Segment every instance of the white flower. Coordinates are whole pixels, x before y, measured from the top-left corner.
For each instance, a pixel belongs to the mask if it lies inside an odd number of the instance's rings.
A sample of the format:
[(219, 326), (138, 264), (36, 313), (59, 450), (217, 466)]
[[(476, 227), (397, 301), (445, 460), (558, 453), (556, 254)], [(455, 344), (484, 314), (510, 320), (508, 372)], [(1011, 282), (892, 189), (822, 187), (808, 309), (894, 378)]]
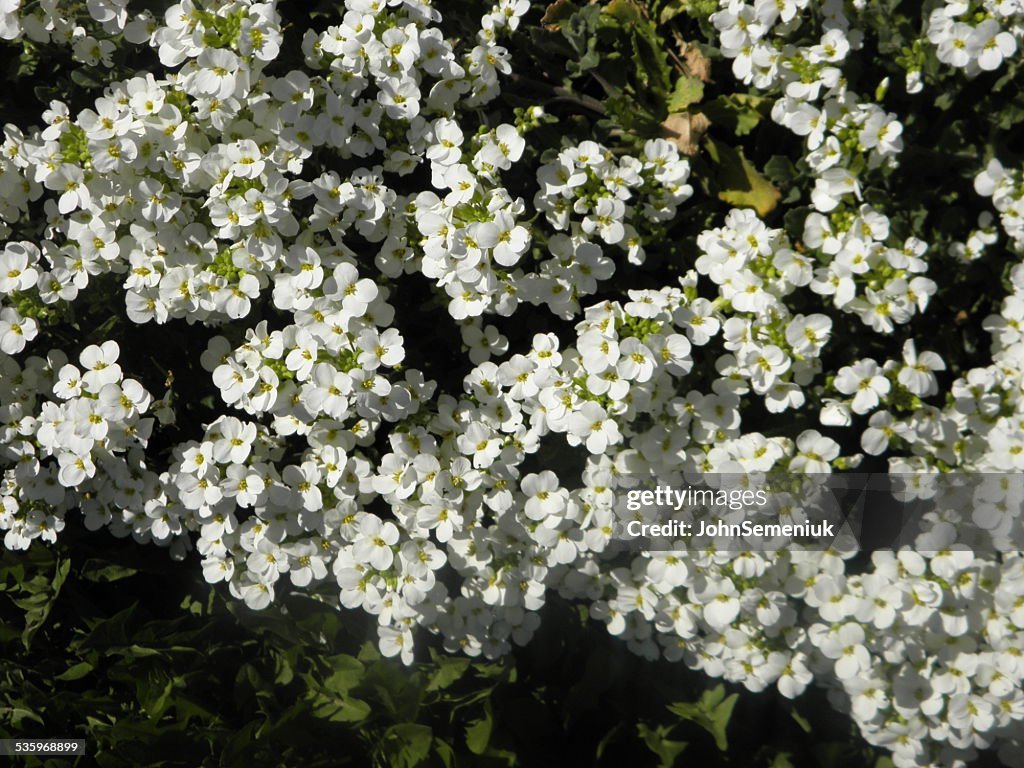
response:
[(34, 266), (38, 263), (39, 255), (38, 249), (31, 243), (7, 243), (0, 255), (0, 293), (11, 293), (17, 291), (24, 291), (34, 286), (40, 273)]
[(1003, 60), (1011, 57), (1017, 51), (1017, 42), (1013, 35), (1003, 30), (998, 21), (992, 18), (987, 18), (974, 28), (967, 41), (967, 54), (978, 61), (978, 66), (983, 70), (989, 71), (997, 69), (1002, 65)]
[(353, 381), (351, 376), (344, 372), (338, 370), (328, 363), (317, 363), (313, 368), (309, 380), (302, 387), (301, 396), (302, 402), (313, 413), (322, 412), (335, 419), (343, 418), (348, 414), (349, 396), (353, 390)]
[(587, 450), (593, 454), (599, 454), (604, 452), (608, 446), (619, 442), (621, 438), (618, 426), (614, 420), (610, 418), (605, 410), (597, 403), (588, 401), (584, 403), (570, 414), (568, 424), (570, 444), (585, 443)]
[(906, 341), (903, 347), (904, 366), (899, 370), (898, 381), (912, 393), (921, 397), (925, 397), (934, 394), (938, 391), (938, 386), (934, 371), (941, 371), (946, 369), (945, 363), (937, 353), (927, 351), (917, 354), (915, 342), (911, 339)]
[(348, 263), (342, 263), (335, 268), (331, 278), (324, 284), (324, 294), (341, 301), (344, 311), (354, 316), (359, 316), (364, 314), (367, 308), (377, 297), (379, 290), (374, 282), (367, 278), (360, 279), (356, 267)]
[(395, 559), (393, 547), (399, 539), (399, 531), (393, 522), (383, 522), (374, 515), (368, 515), (360, 522), (358, 537), (353, 544), (353, 556), (360, 562), (364, 563), (377, 570), (385, 570), (390, 568)]
[(381, 654), (387, 657), (399, 656), (404, 664), (411, 664), (413, 660), (413, 638), (411, 632), (408, 628), (398, 629), (386, 626), (382, 626), (377, 629), (380, 637), (379, 645)]
[(120, 349), (116, 341), (106, 341), (99, 345), (90, 345), (83, 350), (78, 358), (85, 372), (82, 377), (83, 384), (88, 391), (98, 393), (103, 386), (120, 381), (122, 374), (121, 368), (117, 363), (120, 353)]
[(184, 80), (186, 87), (194, 88), (196, 95), (205, 95), (221, 100), (238, 95), (248, 87), (248, 76), (240, 58), (229, 50), (217, 48), (204, 48), (199, 54), (194, 65)]
[(962, 22), (956, 22), (942, 36), (938, 44), (937, 55), (940, 61), (961, 68), (966, 67), (971, 60), (971, 54), (968, 47), (974, 31), (972, 27)]
[(45, 177), (44, 183), (47, 188), (61, 193), (58, 204), (58, 211), (63, 214), (69, 214), (77, 208), (87, 208), (92, 200), (89, 188), (85, 182), (85, 175), (81, 168), (65, 163)]
[(796, 472), (819, 473), (829, 473), (831, 469), (829, 463), (839, 455), (839, 445), (833, 440), (820, 434), (815, 430), (805, 430), (797, 439), (797, 453), (788, 466), (790, 470)]
[(256, 424), (243, 422), (235, 418), (228, 417), (222, 420), (218, 425), (218, 435), (212, 446), (211, 455), (214, 460), (220, 463), (242, 464), (248, 458), (257, 435)]
[(538, 474), (529, 474), (524, 477), (521, 485), (523, 492), (528, 498), (524, 506), (524, 512), (529, 519), (544, 522), (552, 528), (559, 523), (566, 508), (568, 500), (568, 491), (559, 487), (557, 476), (548, 469)]
[(232, 591), (243, 600), (248, 608), (255, 610), (262, 610), (272, 603), (275, 595), (273, 584), (269, 584), (259, 580), (256, 575), (246, 571), (236, 579), (229, 582), (232, 586)]
[(780, 693), (787, 698), (794, 699), (802, 693), (813, 679), (813, 675), (809, 670), (806, 664), (806, 657), (802, 654), (796, 654), (790, 660), (778, 678), (777, 685)]
[(25, 348), (26, 344), (38, 335), (38, 325), (34, 319), (21, 317), (15, 308), (7, 307), (0, 310), (0, 351), (9, 354), (18, 354)]
[(619, 200), (602, 197), (598, 200), (593, 212), (584, 218), (582, 225), (583, 231), (589, 234), (597, 233), (607, 244), (615, 244), (620, 242), (626, 234), (622, 221), (625, 213), (625, 204)]
[(827, 634), (819, 647), (825, 656), (835, 661), (835, 674), (841, 680), (849, 680), (865, 673), (870, 669), (871, 661), (870, 655), (865, 644), (865, 631), (858, 623), (848, 622), (839, 627), (838, 631), (833, 631)]
[(786, 325), (786, 340), (792, 348), (794, 353), (801, 355), (817, 355), (828, 340), (832, 329), (832, 322), (826, 315), (817, 314), (809, 316), (797, 315)]
[(461, 147), (464, 139), (463, 133), (455, 121), (445, 118), (440, 118), (433, 123), (433, 143), (428, 148), (425, 153), (428, 160), (438, 165), (447, 167), (459, 162), (462, 155)]
[(495, 262), (504, 267), (514, 266), (530, 246), (530, 233), (525, 227), (518, 225), (512, 215), (506, 212), (500, 211), (495, 214), (493, 223), (496, 229), (496, 242), (492, 251)]
[(619, 344), (616, 339), (606, 336), (599, 331), (589, 331), (580, 337), (577, 345), (582, 358), (583, 364), (587, 371), (594, 374), (599, 374), (617, 363), (620, 356)]
[(697, 596), (699, 601), (703, 606), (703, 619), (714, 629), (720, 632), (732, 624), (740, 613), (741, 605), (736, 587), (730, 579), (720, 579), (716, 580), (708, 579), (704, 587)]
[(856, 362), (853, 366), (847, 366), (840, 369), (835, 380), (835, 387), (844, 394), (853, 395), (852, 408), (855, 413), (863, 414), (875, 409), (878, 405), (880, 400), (888, 394), (891, 388), (891, 382), (882, 374), (877, 362), (868, 358)]
[(444, 198), (445, 205), (452, 207), (470, 201), (473, 197), (477, 190), (477, 178), (465, 164), (457, 163), (445, 169), (441, 177), (443, 187), (451, 190)]
[(359, 337), (357, 344), (361, 352), (356, 360), (364, 369), (372, 370), (381, 365), (395, 367), (401, 363), (405, 356), (402, 337), (397, 329), (391, 328), (381, 334), (368, 330), (363, 332)]

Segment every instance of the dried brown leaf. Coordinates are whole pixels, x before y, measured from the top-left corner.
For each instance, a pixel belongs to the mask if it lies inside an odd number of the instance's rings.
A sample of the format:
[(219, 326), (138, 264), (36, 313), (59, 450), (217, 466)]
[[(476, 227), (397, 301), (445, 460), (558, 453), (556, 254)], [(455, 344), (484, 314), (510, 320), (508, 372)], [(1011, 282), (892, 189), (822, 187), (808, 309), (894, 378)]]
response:
[(711, 64), (710, 59), (703, 55), (698, 47), (692, 44), (685, 44), (684, 48), (681, 53), (687, 73), (692, 77), (696, 77), (706, 83), (710, 81), (710, 74)]
[(549, 31), (557, 31), (561, 28), (561, 24), (570, 17), (579, 8), (570, 0), (554, 0), (546, 9), (541, 21), (542, 26)]
[(666, 139), (675, 143), (681, 153), (690, 156), (696, 155), (699, 150), (699, 143), (711, 123), (703, 114), (673, 113), (661, 124)]

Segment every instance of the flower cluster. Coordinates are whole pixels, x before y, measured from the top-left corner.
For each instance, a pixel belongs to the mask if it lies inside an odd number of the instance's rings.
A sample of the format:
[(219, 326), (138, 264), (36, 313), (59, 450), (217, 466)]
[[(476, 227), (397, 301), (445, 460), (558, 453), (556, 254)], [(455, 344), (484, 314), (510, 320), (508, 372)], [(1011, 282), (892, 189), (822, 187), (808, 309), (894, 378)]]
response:
[(852, 29), (840, 3), (826, 2), (822, 7), (824, 31), (813, 44), (799, 46), (788, 41), (801, 24), (802, 2), (748, 4), (735, 0), (725, 3), (711, 18), (720, 37), (723, 54), (732, 60), (733, 74), (740, 80), (779, 96), (772, 107), (773, 120), (804, 139), (807, 152), (804, 159), (816, 178), (811, 200), (816, 212), (805, 220), (804, 244), (817, 251), (813, 290), (831, 298), (837, 308), (856, 315), (876, 332), (887, 333), (925, 309), (936, 285), (920, 275), (928, 269), (922, 257), (928, 245), (914, 237), (896, 247), (886, 245), (891, 224), (885, 214), (861, 202), (861, 177), (883, 164), (892, 164), (903, 148), (902, 125), (895, 116), (851, 91), (841, 69), (851, 52), (861, 45), (861, 34)]
[[(686, 183), (690, 173), (689, 162), (679, 158), (674, 146), (663, 140), (652, 140), (645, 145), (643, 157), (638, 159), (627, 155), (617, 159), (606, 148), (592, 141), (562, 150), (555, 159), (537, 172), (538, 191), (534, 199), (535, 208), (544, 213), (548, 222), (557, 230), (568, 231), (573, 238), (598, 239), (608, 245), (618, 245), (627, 252), (629, 263), (643, 264), (644, 254), (641, 243), (646, 239), (645, 225), (674, 219), (679, 205), (691, 197), (694, 189)], [(639, 195), (644, 205), (638, 210), (634, 199)]]
[[(0, 457), (15, 466), (5, 473), (2, 486), (0, 527), (6, 531), (4, 542), (8, 549), (25, 549), (36, 538), (52, 542), (65, 525), (64, 516), (71, 508), (81, 509), (87, 527), (93, 530), (108, 525), (116, 532), (130, 530), (124, 526), (135, 509), (140, 512), (147, 496), (155, 492), (155, 477), (144, 475), (144, 452), (153, 429), (155, 419), (143, 416), (153, 403), (152, 397), (138, 381), (125, 377), (118, 361), (120, 349), (114, 341), (86, 347), (80, 354), (76, 366), (59, 350), (52, 350), (46, 358), (30, 356), (22, 367), (9, 356), (0, 357), (3, 370), (0, 411), (4, 418)], [(147, 526), (160, 525), (160, 521), (148, 519)]]
[(891, 161), (902, 149), (902, 126), (895, 116), (850, 90), (841, 68), (851, 53), (862, 45), (860, 32), (851, 29), (841, 3), (830, 0), (820, 5), (823, 32), (811, 45), (796, 45), (789, 41), (799, 27), (807, 0), (792, 0), (782, 3), (759, 2), (751, 5), (739, 0), (722, 0), (722, 9), (710, 17), (719, 35), (723, 55), (732, 60), (732, 70), (737, 79), (761, 90), (781, 93), (771, 112), (774, 120), (804, 138), (808, 152), (805, 158), (817, 177), (812, 203), (823, 214), (835, 209), (847, 195), (860, 196), (858, 177), (864, 170)]
[(945, 0), (944, 5), (933, 10), (929, 18), (926, 32), (928, 41), (936, 47), (936, 55), (940, 62), (966, 71), (968, 76), (975, 76), (984, 71), (998, 70), (1006, 60), (1012, 60), (1018, 49), (1019, 42), (1024, 36), (1024, 8), (1017, 2), (986, 0), (979, 2), (966, 2), (962, 0)]
[(128, 0), (90, 0), (86, 3), (53, 0), (37, 3), (25, 3), (20, 0), (4, 0), (0, 5), (0, 40), (9, 41), (24, 39), (36, 44), (50, 44), (70, 47), (73, 61), (92, 66), (111, 66), (117, 46), (114, 37), (120, 35), (132, 43), (144, 43), (148, 38), (155, 21), (150, 12), (144, 11), (129, 19)]
[[(5, 126), (0, 158), (0, 298), (0, 527), (11, 550), (54, 539), (74, 510), (87, 526), (201, 556), (205, 576), (256, 610), (296, 588), (376, 617), (381, 651), (409, 662), (429, 633), (451, 651), (494, 658), (531, 639), (549, 594), (578, 601), (640, 655), (673, 659), (756, 691), (772, 686), (794, 698), (816, 680), (900, 766), (952, 765), (994, 745), (1010, 760), (1023, 737), (1024, 563), (1012, 544), (1021, 535), (1014, 488), (980, 485), (942, 499), (916, 544), (854, 568), (855, 546), (738, 552), (690, 547), (681, 539), (662, 551), (636, 551), (620, 540), (634, 515), (617, 502), (623, 492), (651, 479), (678, 484), (698, 474), (814, 476), (882, 456), (919, 496), (928, 477), (949, 471), (1008, 473), (1024, 470), (1024, 265), (1012, 268), (1001, 311), (984, 321), (992, 337), (992, 364), (961, 371), (905, 329), (937, 293), (921, 238), (901, 236), (888, 215), (860, 198), (864, 181), (895, 163), (904, 142), (900, 119), (850, 90), (842, 68), (863, 42), (841, 2), (723, 0), (710, 20), (736, 78), (773, 100), (772, 119), (802, 138), (813, 181), (809, 213), (786, 233), (746, 209), (732, 209), (703, 230), (670, 284), (611, 286), (612, 276), (635, 273), (695, 195), (690, 163), (665, 139), (641, 140), (632, 154), (592, 141), (564, 141), (530, 171), (528, 137), (545, 115), (533, 106), (506, 124), (484, 113), (513, 65), (501, 37), (515, 32), (530, 3), (498, 0), (469, 35), (448, 39), (438, 11), (422, 0), (346, 0), (339, 23), (299, 35), (294, 50), (305, 66), (285, 71), (277, 66), (289, 34), (273, 2), (182, 0), (159, 21), (143, 14), (129, 22), (124, 2), (87, 2), (96, 34), (152, 47), (164, 70), (115, 82), (85, 110), (53, 101), (39, 130)], [(130, 350), (107, 338), (72, 354), (39, 348), (92, 292), (120, 288), (129, 324), (157, 326), (181, 320), (216, 329), (199, 362), (209, 374), (217, 415), (210, 423), (177, 425), (171, 390), (158, 400), (129, 374)], [(402, 308), (412, 291), (429, 291), (469, 359), (445, 387)], [(1022, 178), (994, 160), (976, 181), (1016, 251), (1024, 247)], [(0, 0), (2, 37), (63, 35), (69, 19), (54, 2), (28, 12)], [(978, 11), (1004, 20), (975, 58), (986, 70), (1019, 34), (1013, 2)], [(980, 260), (1000, 235), (990, 214), (953, 252), (965, 261)], [(787, 522), (803, 521), (796, 487), (777, 513)], [(851, 326), (881, 352), (845, 349)], [(584, 465), (577, 478), (551, 457), (569, 453)], [(948, 2), (944, 14), (956, 23), (975, 6)], [(516, 194), (513, 175), (537, 187)]]
[[(1024, 173), (1019, 169), (1006, 169), (998, 159), (992, 159), (986, 167), (975, 179), (975, 190), (981, 196), (991, 198), (993, 206), (999, 214), (999, 225), (1017, 252), (1024, 252)], [(990, 219), (978, 222), (988, 231), (988, 240), (982, 240), (982, 244), (990, 244), (995, 241)]]

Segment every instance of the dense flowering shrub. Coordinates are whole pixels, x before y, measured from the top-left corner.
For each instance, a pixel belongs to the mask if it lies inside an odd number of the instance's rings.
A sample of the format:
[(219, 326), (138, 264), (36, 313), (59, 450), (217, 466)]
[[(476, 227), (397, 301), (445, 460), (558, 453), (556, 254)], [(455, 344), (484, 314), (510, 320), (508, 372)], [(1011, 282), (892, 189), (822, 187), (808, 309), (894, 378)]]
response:
[[(159, 18), (116, 0), (91, 0), (82, 8), (0, 1), (0, 37), (70, 45), (78, 62), (104, 63), (119, 46), (151, 46), (163, 67), (115, 82), (82, 109), (54, 100), (38, 129), (6, 125), (0, 161), (0, 415), (0, 528), (10, 550), (53, 540), (78, 513), (88, 528), (201, 555), (204, 575), (253, 608), (266, 608), (281, 589), (312, 589), (377, 617), (381, 652), (411, 662), (419, 638), (433, 632), (451, 652), (497, 657), (530, 640), (550, 592), (578, 601), (640, 655), (667, 657), (756, 691), (772, 686), (794, 698), (815, 680), (899, 766), (964, 764), (977, 750), (997, 746), (1008, 763), (1019, 764), (1024, 714), (1024, 561), (1012, 545), (1019, 521), (981, 522), (981, 543), (958, 541), (953, 516), (932, 520), (931, 548), (875, 553), (864, 569), (848, 569), (854, 548), (736, 553), (689, 550), (626, 554), (612, 541), (628, 519), (614, 498), (640, 476), (679, 481), (687, 473), (829, 473), (878, 456), (897, 474), (1024, 470), (1024, 267), (1013, 267), (1000, 313), (984, 319), (992, 360), (962, 371), (906, 330), (938, 292), (929, 244), (916, 235), (899, 237), (883, 207), (862, 195), (866, 178), (897, 166), (905, 147), (901, 117), (851, 88), (844, 69), (866, 45), (857, 20), (867, 3), (723, 0), (703, 18), (737, 81), (769, 100), (771, 120), (799, 137), (813, 185), (797, 238), (747, 208), (734, 208), (699, 234), (678, 280), (661, 285), (612, 283), (625, 268), (643, 266), (673, 220), (702, 197), (695, 165), (667, 138), (645, 138), (633, 152), (588, 139), (549, 149), (519, 195), (526, 142), (549, 118), (539, 106), (521, 108), (511, 123), (486, 118), (516, 64), (504, 43), (531, 9), (527, 0), (501, 0), (480, 17), (474, 37), (452, 38), (438, 9), (423, 0), (347, 0), (338, 22), (299, 36), (304, 68), (276, 68), (286, 36), (274, 2), (180, 2)], [(158, 346), (165, 323), (201, 324), (214, 332), (200, 358), (217, 398), (214, 420), (178, 425), (174, 383), (152, 392), (122, 362), (123, 347), (113, 337), (83, 346), (60, 334), (85, 296), (115, 287), (127, 318)], [(926, 56), (973, 76), (1011, 63), (1024, 33), (1024, 7), (1004, 2), (947, 2), (926, 18), (924, 35), (901, 60), (909, 93), (920, 91)], [(995, 208), (948, 250), (964, 263), (981, 260), (994, 242), (1024, 252), (1022, 171), (978, 158), (976, 188)], [(416, 348), (419, 331), (395, 320), (415, 284), (425, 286), (453, 320), (447, 345), (468, 357), (450, 391), (414, 364), (441, 350)], [(881, 338), (891, 356), (843, 358), (841, 332)], [(744, 425), (753, 410), (781, 427), (760, 432)], [(565, 445), (583, 471), (562, 468)]]

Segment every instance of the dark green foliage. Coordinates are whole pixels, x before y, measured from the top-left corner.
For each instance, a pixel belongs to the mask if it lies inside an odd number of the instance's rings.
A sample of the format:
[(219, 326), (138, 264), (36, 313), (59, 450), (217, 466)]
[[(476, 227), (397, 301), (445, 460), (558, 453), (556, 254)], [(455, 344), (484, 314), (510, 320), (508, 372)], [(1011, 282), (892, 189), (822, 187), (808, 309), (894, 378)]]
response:
[[(803, 699), (795, 705), (772, 693), (754, 696), (729, 689), (680, 664), (645, 661), (571, 607), (557, 602), (546, 608), (537, 640), (501, 662), (452, 656), (436, 647), (410, 668), (380, 656), (370, 641), (374, 629), (356, 613), (343, 613), (301, 594), (288, 595), (277, 608), (258, 613), (203, 582), (199, 571), (106, 535), (65, 532), (58, 547), (0, 556), (0, 737), (71, 736), (88, 740), (87, 755), (75, 764), (109, 766), (422, 766), (666, 766), (691, 764), (734, 766), (865, 766), (876, 759), (852, 737), (850, 721), (825, 706)], [(23, 758), (24, 766), (61, 765), (62, 761)]]

